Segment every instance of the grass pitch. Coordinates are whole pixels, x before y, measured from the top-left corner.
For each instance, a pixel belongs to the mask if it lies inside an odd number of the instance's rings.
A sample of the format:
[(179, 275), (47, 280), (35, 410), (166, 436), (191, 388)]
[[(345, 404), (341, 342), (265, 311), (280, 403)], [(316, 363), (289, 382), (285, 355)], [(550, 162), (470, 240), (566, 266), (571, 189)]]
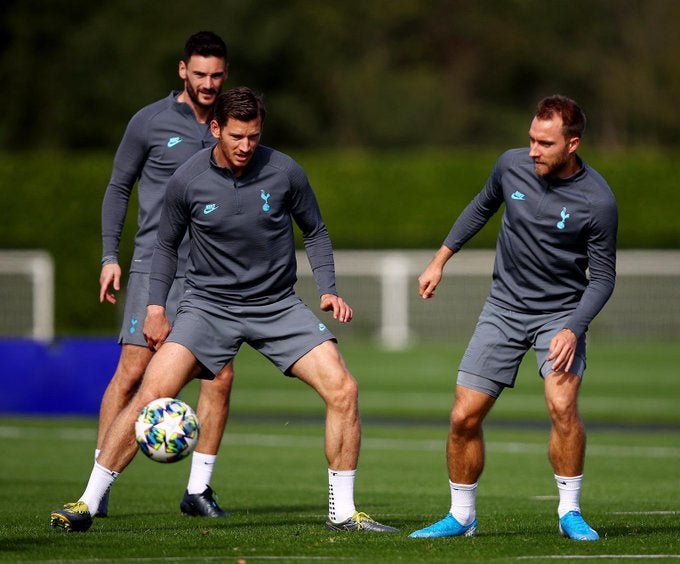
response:
[[(556, 489), (546, 454), (548, 432), (540, 384), (530, 357), (522, 368), (517, 388), (501, 397), (486, 426), (487, 462), (478, 493), (479, 532), (477, 538), (408, 539), (408, 533), (445, 515), (449, 499), (443, 448), (453, 390), (453, 376), (462, 348), (424, 347), (404, 353), (384, 353), (367, 346), (343, 346), (346, 358), (361, 387), (364, 434), (356, 492), (357, 508), (401, 529), (396, 535), (336, 534), (325, 532), (326, 496), (326, 464), (323, 455), (323, 406), (310, 388), (279, 375), (268, 363), (247, 349), (239, 356), (231, 416), (212, 483), (230, 517), (222, 521), (181, 517), (178, 506), (189, 473), (188, 461), (165, 466), (138, 456), (113, 487), (109, 518), (96, 520), (90, 532), (69, 534), (49, 528), (49, 511), (81, 495), (91, 468), (96, 425), (92, 419), (3, 418), (0, 427), (4, 455), (0, 479), (0, 561), (256, 562), (354, 561), (359, 562), (579, 561), (680, 560), (680, 414), (677, 408), (680, 384), (676, 375), (680, 355), (677, 346), (659, 344), (636, 347), (593, 344), (582, 394), (582, 410), (589, 432), (586, 478), (581, 500), (584, 514), (603, 539), (596, 543), (577, 543), (557, 535)], [(184, 397), (193, 404), (197, 388), (192, 383)]]

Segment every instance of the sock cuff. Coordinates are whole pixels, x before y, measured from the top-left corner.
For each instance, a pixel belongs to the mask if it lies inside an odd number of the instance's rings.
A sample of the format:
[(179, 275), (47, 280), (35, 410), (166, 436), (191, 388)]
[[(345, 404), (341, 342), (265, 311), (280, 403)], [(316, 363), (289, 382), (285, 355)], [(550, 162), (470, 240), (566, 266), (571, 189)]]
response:
[(562, 476), (555, 474), (554, 475), (555, 480), (559, 482), (560, 483), (573, 483), (582, 481), (583, 477), (583, 474), (576, 476), (566, 477), (568, 476)]
[(467, 491), (471, 491), (476, 490), (478, 486), (478, 482), (476, 482), (472, 484), (461, 484), (455, 483), (450, 480), (449, 479), (449, 483), (450, 487), (458, 490)]
[(105, 474), (112, 477), (114, 480), (117, 479), (120, 474), (119, 472), (116, 472), (108, 469), (104, 467), (97, 462), (95, 460), (94, 466), (97, 470), (97, 471)]
[(205, 454), (195, 451), (192, 455), (192, 462), (195, 462), (205, 464), (215, 464), (217, 456), (216, 454)]
[(560, 491), (579, 491), (581, 488), (583, 475), (572, 477), (566, 477), (555, 475), (555, 478), (557, 486)]
[(334, 470), (328, 467), (328, 474), (329, 478), (334, 477), (355, 477), (356, 475), (357, 470), (356, 469), (352, 470), (344, 470), (346, 471)]

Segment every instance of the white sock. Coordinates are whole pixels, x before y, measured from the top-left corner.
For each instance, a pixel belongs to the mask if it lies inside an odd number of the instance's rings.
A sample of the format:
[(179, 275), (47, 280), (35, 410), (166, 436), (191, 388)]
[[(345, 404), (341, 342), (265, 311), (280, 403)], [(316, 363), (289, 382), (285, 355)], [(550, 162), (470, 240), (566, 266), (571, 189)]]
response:
[(94, 454), (94, 461), (96, 462), (99, 455), (101, 451), (100, 449), (96, 448)]
[(450, 512), (459, 523), (464, 526), (469, 525), (476, 517), (476, 490), (479, 483), (469, 484), (458, 484), (449, 480), (451, 496), (451, 503)]
[(119, 475), (119, 473), (107, 469), (95, 462), (85, 491), (79, 500), (86, 503), (91, 513), (94, 514), (99, 506), (100, 502)]
[(580, 505), (579, 500), (583, 475), (572, 477), (566, 477), (555, 475), (555, 479), (557, 484), (559, 495), (558, 516), (561, 518), (570, 511), (576, 511), (580, 513)]
[(194, 451), (192, 459), (190, 474), (187, 489), (188, 494), (198, 494), (203, 493), (210, 484), (211, 478), (216, 460), (217, 455), (204, 454)]
[(333, 470), (329, 468), (328, 471), (329, 493), (328, 502), (328, 509), (329, 519), (333, 522), (340, 523), (351, 517), (356, 511), (354, 500), (354, 486), (356, 470), (340, 471)]

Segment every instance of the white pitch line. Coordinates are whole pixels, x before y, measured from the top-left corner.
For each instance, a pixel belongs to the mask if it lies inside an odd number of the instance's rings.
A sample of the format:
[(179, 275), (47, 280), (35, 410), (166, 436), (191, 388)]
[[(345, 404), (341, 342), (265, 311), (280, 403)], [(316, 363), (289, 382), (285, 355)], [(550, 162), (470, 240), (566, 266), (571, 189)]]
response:
[(521, 556), (513, 558), (516, 560), (580, 560), (603, 559), (612, 560), (635, 559), (680, 559), (680, 554), (613, 554), (609, 555), (554, 555), (532, 556)]
[[(323, 556), (269, 555), (249, 555), (245, 556), (233, 555), (221, 555), (219, 556), (179, 556), (157, 557), (140, 557), (116, 558), (114, 562), (183, 562), (187, 561), (192, 562), (209, 562), (216, 561), (220, 562), (231, 561), (241, 561), (245, 562), (255, 560), (290, 561), (342, 561), (357, 560), (356, 557)], [(60, 559), (58, 560), (48, 560), (43, 562), (46, 564), (64, 564), (70, 562), (84, 562), (81, 560), (68, 560)], [(102, 559), (88, 559), (87, 562), (113, 562), (112, 558), (104, 558)]]
[(680, 514), (680, 511), (628, 511), (624, 512), (612, 512), (611, 515), (673, 515)]
[[(281, 448), (297, 447), (302, 448), (319, 448), (323, 446), (323, 437), (321, 431), (318, 436), (300, 435), (284, 435), (248, 433), (232, 433), (226, 432), (223, 439), (224, 444)], [(0, 426), (0, 438), (13, 439), (37, 439), (54, 438), (62, 440), (94, 440), (95, 434), (94, 429), (52, 427), (48, 428), (32, 427)], [(602, 456), (624, 458), (680, 459), (680, 448), (675, 447), (588, 445), (588, 456)], [(364, 447), (377, 450), (415, 451), (444, 452), (445, 439), (438, 440), (416, 439), (381, 439), (364, 437), (362, 442)], [(543, 454), (546, 450), (546, 445), (536, 443), (491, 441), (486, 444), (487, 451), (509, 454)]]

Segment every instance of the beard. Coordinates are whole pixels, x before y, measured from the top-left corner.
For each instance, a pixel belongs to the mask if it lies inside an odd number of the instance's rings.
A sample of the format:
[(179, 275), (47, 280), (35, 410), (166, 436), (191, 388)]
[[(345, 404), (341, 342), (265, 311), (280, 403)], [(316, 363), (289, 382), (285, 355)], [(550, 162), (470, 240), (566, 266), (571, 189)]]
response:
[(213, 104), (205, 104), (200, 100), (199, 93), (207, 94), (213, 96), (213, 101), (215, 96), (220, 92), (216, 89), (195, 89), (191, 84), (187, 82), (186, 87), (187, 92), (189, 97), (194, 104), (199, 107), (206, 109), (210, 109)]
[(555, 158), (555, 160), (549, 163), (543, 162), (539, 165), (535, 163), (535, 171), (538, 176), (543, 177), (560, 177), (562, 172), (567, 168), (570, 162), (570, 153), (565, 153)]

